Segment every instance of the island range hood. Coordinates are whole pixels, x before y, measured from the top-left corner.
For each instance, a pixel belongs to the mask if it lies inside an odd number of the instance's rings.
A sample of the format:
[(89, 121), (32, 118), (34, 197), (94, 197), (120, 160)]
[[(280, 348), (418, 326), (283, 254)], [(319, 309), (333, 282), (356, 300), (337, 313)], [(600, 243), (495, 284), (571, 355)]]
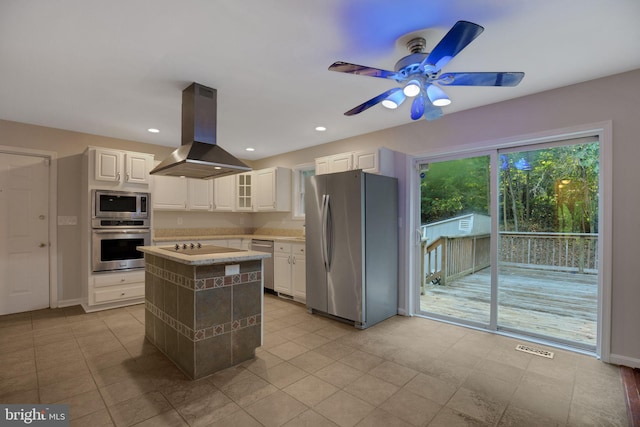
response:
[(153, 175), (182, 176), (191, 178), (210, 179), (250, 171), (250, 167), (217, 145), (216, 140), (217, 110), (217, 90), (194, 83), (183, 91), (182, 98), (182, 145), (149, 173)]

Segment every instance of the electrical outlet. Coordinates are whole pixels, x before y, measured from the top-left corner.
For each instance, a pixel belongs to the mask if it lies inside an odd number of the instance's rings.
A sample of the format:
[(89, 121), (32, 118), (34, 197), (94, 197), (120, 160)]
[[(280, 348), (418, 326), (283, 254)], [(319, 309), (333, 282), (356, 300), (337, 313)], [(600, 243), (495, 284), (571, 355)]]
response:
[(59, 226), (70, 226), (77, 225), (77, 216), (59, 216), (58, 215), (57, 220)]

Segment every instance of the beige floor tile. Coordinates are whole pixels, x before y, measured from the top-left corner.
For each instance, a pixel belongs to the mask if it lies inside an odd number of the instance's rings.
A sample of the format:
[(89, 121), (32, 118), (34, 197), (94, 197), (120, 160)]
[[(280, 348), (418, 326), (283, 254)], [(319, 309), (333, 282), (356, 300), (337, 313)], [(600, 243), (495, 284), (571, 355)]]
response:
[(254, 373), (262, 372), (279, 364), (284, 362), (284, 360), (265, 350), (258, 348), (255, 353), (255, 358), (242, 363), (242, 366)]
[(277, 391), (276, 387), (257, 375), (253, 375), (232, 383), (220, 388), (222, 392), (230, 398), (240, 406), (245, 407)]
[(256, 374), (275, 386), (280, 389), (281, 389), (303, 378), (310, 374), (287, 362), (283, 362), (273, 367), (260, 372), (256, 372)]
[(472, 370), (456, 363), (449, 361), (439, 359), (435, 359), (421, 367), (420, 371), (431, 376), (438, 378), (448, 383), (460, 385), (464, 382)]
[[(465, 414), (460, 413), (445, 407), (435, 417), (428, 425), (430, 427), (488, 427), (494, 424), (488, 424)], [(521, 424), (520, 427), (526, 427), (526, 424)]]
[(349, 384), (345, 387), (344, 391), (375, 406), (380, 405), (399, 390), (399, 387), (374, 376), (367, 374), (365, 374)]
[(88, 392), (79, 394), (75, 396), (65, 399), (56, 403), (61, 404), (68, 404), (70, 408), (70, 419), (72, 420), (80, 418), (98, 411), (105, 410), (106, 408), (105, 404), (98, 390), (93, 390)]
[(70, 424), (71, 427), (85, 427), (89, 426), (94, 427), (110, 427), (114, 426), (113, 422), (109, 413), (106, 408), (84, 416), (77, 419), (71, 419)]
[(171, 409), (171, 405), (167, 401), (160, 392), (153, 391), (125, 401), (109, 407), (107, 407), (117, 427), (124, 426), (131, 426), (146, 420)]
[(474, 372), (482, 373), (495, 378), (501, 379), (508, 382), (517, 384), (521, 379), (525, 372), (525, 369), (520, 368), (494, 360), (486, 359), (482, 359), (474, 369)]
[(491, 396), (485, 394), (481, 394), (471, 390), (461, 387), (447, 403), (446, 407), (479, 420), (490, 425), (497, 423), (505, 410), (507, 405), (505, 401), (494, 400)]
[(0, 398), (5, 395), (29, 390), (38, 388), (37, 380), (37, 376), (35, 372), (31, 372), (29, 373), (4, 379), (0, 379)]
[(342, 427), (349, 427), (354, 426), (372, 412), (376, 408), (366, 402), (351, 395), (343, 391), (339, 391), (323, 401), (314, 408), (315, 411)]
[(340, 362), (335, 362), (317, 371), (314, 375), (323, 380), (339, 388), (342, 388), (353, 382), (364, 374), (363, 372), (344, 364)]
[(278, 334), (288, 340), (292, 340), (308, 333), (305, 329), (300, 328), (296, 326), (289, 326), (287, 327), (282, 329), (278, 331)]
[(289, 421), (308, 409), (307, 406), (282, 391), (277, 391), (245, 408), (248, 413), (266, 427), (274, 427), (279, 426)]
[(591, 406), (585, 406), (575, 403), (571, 405), (567, 426), (571, 427), (592, 426), (626, 427), (628, 424), (626, 408), (622, 405), (618, 405), (611, 407), (604, 408), (599, 408)]
[(76, 395), (92, 391), (97, 389), (95, 382), (89, 373), (69, 379), (40, 387), (39, 386), (40, 399), (42, 403), (50, 403), (62, 401)]
[(472, 372), (463, 385), (464, 388), (489, 397), (493, 400), (503, 402), (509, 402), (519, 383), (505, 381), (482, 373)]
[(240, 365), (237, 365), (217, 372), (205, 378), (219, 388), (223, 388), (223, 387), (238, 381), (248, 378), (257, 376), (255, 374), (244, 367)]
[(99, 388), (99, 391), (107, 406), (111, 406), (155, 390), (156, 388), (154, 383), (148, 379), (138, 378), (128, 378)]
[(286, 342), (266, 350), (284, 360), (289, 360), (302, 354), (309, 350), (303, 346), (291, 341)]
[(4, 404), (25, 404), (23, 403), (39, 404), (40, 402), (38, 390), (34, 385), (33, 389), (11, 392), (7, 394), (0, 394), (0, 401)]
[(420, 372), (406, 367), (390, 361), (385, 361), (368, 372), (370, 374), (388, 382), (400, 387), (403, 386)]
[(283, 427), (337, 427), (337, 424), (331, 421), (311, 409), (304, 412), (283, 425)]
[(38, 378), (38, 382), (40, 387), (69, 379), (83, 375), (90, 375), (89, 369), (84, 361), (70, 361), (72, 362), (61, 363), (54, 367), (43, 370), (38, 370), (37, 374)]
[(521, 409), (529, 411), (536, 414), (542, 414), (563, 426), (567, 422), (570, 405), (570, 400), (568, 396), (559, 395), (554, 393), (544, 392), (540, 389), (532, 388), (532, 387), (520, 384), (516, 390), (509, 404)]
[(442, 407), (440, 404), (424, 398), (406, 390), (402, 389), (395, 394), (380, 406), (381, 409), (415, 426), (423, 426), (428, 424), (436, 415)]
[(341, 344), (335, 341), (330, 341), (328, 343), (315, 348), (314, 350), (319, 353), (323, 355), (331, 358), (335, 360), (338, 360), (342, 358), (355, 351), (355, 348), (347, 345)]
[(36, 367), (38, 371), (50, 369), (62, 364), (71, 363), (78, 363), (80, 364), (85, 363), (85, 356), (77, 345), (75, 348), (53, 353), (45, 353), (47, 354), (36, 353)]
[(342, 325), (338, 326), (334, 325), (329, 325), (319, 329), (315, 331), (316, 334), (332, 340), (336, 339), (351, 333), (358, 332), (354, 328)]
[(434, 377), (420, 373), (407, 383), (403, 388), (420, 396), (438, 403), (444, 406), (455, 393), (457, 389), (455, 385)]
[(508, 346), (502, 346), (496, 347), (492, 350), (489, 353), (486, 357), (487, 359), (506, 364), (522, 369), (526, 369), (533, 357), (539, 357), (537, 356), (514, 350), (517, 344), (510, 342)]
[(261, 348), (267, 350), (269, 349), (285, 343), (289, 341), (289, 339), (285, 338), (277, 332), (265, 332), (263, 338), (263, 342)]
[(239, 410), (239, 406), (218, 389), (208, 394), (197, 399), (179, 406), (176, 408), (182, 417), (186, 420), (189, 425), (207, 425), (218, 420), (226, 417)]
[(376, 408), (366, 417), (362, 421), (357, 424), (357, 427), (411, 427), (411, 424), (381, 409)]
[(175, 407), (198, 399), (216, 391), (216, 387), (205, 379), (194, 381), (186, 379), (182, 380), (169, 382), (158, 389), (171, 404)]
[(364, 372), (367, 372), (382, 363), (385, 360), (375, 355), (363, 351), (357, 350), (352, 353), (340, 359), (340, 362)]
[(314, 349), (331, 341), (330, 339), (314, 333), (308, 333), (298, 337), (292, 340), (294, 342), (298, 344), (303, 346), (308, 349)]
[(505, 411), (497, 427), (555, 427), (564, 426), (564, 423), (560, 423), (539, 413), (534, 413), (530, 411), (509, 405)]
[(338, 388), (314, 376), (308, 376), (284, 388), (283, 391), (310, 407), (312, 407), (318, 404), (339, 390)]
[(136, 427), (188, 427), (187, 423), (177, 411), (173, 409), (162, 413), (152, 417), (142, 422), (134, 425)]
[(323, 368), (333, 363), (334, 363), (334, 359), (330, 358), (312, 350), (309, 351), (288, 361), (290, 363), (310, 373), (314, 373)]
[(208, 425), (207, 427), (261, 427), (262, 425), (255, 419), (244, 410), (239, 410), (225, 417), (215, 421)]

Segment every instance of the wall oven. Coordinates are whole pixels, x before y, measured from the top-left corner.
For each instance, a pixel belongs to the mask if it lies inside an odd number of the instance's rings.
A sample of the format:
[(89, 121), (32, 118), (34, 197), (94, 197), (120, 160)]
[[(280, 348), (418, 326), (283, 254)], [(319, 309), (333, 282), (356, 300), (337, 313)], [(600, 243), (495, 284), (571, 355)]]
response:
[(107, 190), (92, 190), (92, 272), (107, 272), (138, 269), (144, 268), (144, 255), (135, 248), (139, 246), (149, 246), (151, 241), (150, 218), (150, 193), (143, 193), (123, 192)]
[(150, 229), (122, 229), (106, 228), (104, 229), (93, 229), (92, 234), (92, 262), (93, 272), (100, 272), (137, 269), (144, 268), (144, 257), (143, 253), (137, 250), (136, 246), (150, 246)]

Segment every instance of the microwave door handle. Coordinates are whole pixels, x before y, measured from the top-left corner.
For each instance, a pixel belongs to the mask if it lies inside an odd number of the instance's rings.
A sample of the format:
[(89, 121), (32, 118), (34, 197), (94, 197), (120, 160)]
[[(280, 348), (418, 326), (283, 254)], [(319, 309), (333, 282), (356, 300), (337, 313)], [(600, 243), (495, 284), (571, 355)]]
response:
[(97, 234), (113, 234), (115, 233), (120, 234), (124, 233), (125, 234), (144, 234), (149, 233), (149, 229), (122, 229), (112, 228), (110, 229), (94, 229), (93, 232)]

